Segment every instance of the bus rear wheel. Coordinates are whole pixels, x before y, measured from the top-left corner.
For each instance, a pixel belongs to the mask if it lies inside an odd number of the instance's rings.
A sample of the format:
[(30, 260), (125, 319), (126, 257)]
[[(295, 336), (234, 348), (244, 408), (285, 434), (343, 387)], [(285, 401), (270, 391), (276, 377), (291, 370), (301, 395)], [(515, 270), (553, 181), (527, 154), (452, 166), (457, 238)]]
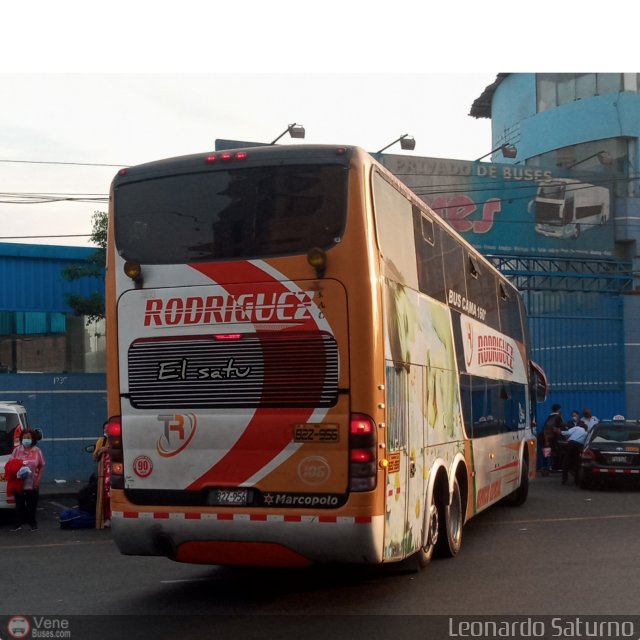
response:
[(439, 507), (435, 501), (431, 503), (429, 516), (428, 529), (423, 537), (424, 545), (417, 551), (417, 559), (419, 567), (423, 568), (427, 566), (432, 558), (438, 541), (440, 525)]
[(435, 548), (436, 553), (440, 557), (454, 557), (460, 550), (462, 543), (462, 533), (464, 516), (462, 506), (462, 499), (459, 485), (456, 477), (454, 481), (452, 494), (450, 504), (445, 506), (444, 510), (444, 517), (440, 519), (439, 533)]

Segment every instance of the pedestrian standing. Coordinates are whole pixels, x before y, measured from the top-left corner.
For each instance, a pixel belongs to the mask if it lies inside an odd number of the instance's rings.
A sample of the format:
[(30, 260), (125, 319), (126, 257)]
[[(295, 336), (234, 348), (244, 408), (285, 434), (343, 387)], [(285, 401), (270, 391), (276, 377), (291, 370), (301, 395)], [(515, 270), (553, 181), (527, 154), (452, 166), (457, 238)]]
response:
[(44, 454), (36, 445), (37, 435), (35, 431), (28, 429), (20, 433), (20, 443), (12, 452), (11, 459), (20, 460), (22, 465), (15, 475), (22, 480), (21, 490), (15, 493), (17, 521), (12, 531), (20, 531), (24, 525), (29, 525), (31, 531), (36, 531), (38, 527), (36, 513), (39, 495), (39, 488), (45, 464)]
[(561, 412), (561, 406), (558, 404), (553, 404), (551, 412), (544, 423), (538, 435), (539, 452), (541, 455), (541, 473), (546, 476), (552, 470), (559, 470), (562, 466), (562, 460), (558, 443), (561, 431), (564, 426), (564, 422)]
[(582, 420), (585, 424), (587, 426), (587, 430), (590, 431), (592, 430), (593, 426), (599, 422), (599, 420), (597, 417), (593, 416), (591, 408), (585, 407), (583, 410), (583, 415)]

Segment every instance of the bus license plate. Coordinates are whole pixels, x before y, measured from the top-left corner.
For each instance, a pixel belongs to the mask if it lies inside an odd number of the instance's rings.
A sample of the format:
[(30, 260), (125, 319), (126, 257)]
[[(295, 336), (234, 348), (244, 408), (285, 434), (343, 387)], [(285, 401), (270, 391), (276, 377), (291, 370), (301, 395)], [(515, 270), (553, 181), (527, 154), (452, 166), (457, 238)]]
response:
[(627, 457), (625, 456), (611, 456), (610, 460), (611, 460), (612, 463), (627, 463)]
[(304, 424), (297, 424), (294, 428), (294, 442), (299, 442), (334, 443), (339, 442), (339, 427), (337, 424), (315, 423), (308, 423)]
[(243, 506), (248, 504), (248, 489), (233, 488), (231, 489), (215, 489), (210, 497), (210, 503), (214, 505)]

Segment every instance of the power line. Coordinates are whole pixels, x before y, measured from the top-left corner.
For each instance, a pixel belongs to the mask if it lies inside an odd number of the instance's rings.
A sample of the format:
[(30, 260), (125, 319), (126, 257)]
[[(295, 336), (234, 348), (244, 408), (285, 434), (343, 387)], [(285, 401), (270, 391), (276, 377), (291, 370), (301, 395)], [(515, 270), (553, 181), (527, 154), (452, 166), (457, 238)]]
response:
[(17, 163), (36, 164), (59, 165), (88, 166), (116, 167), (125, 168), (132, 166), (127, 164), (118, 164), (96, 163), (67, 162), (55, 161), (42, 161), (22, 160), (0, 159), (0, 163)]
[(25, 239), (34, 239), (41, 238), (45, 239), (52, 238), (61, 238), (84, 237), (91, 237), (92, 234), (63, 234), (59, 235), (40, 235), (18, 236), (0, 236), (0, 240)]

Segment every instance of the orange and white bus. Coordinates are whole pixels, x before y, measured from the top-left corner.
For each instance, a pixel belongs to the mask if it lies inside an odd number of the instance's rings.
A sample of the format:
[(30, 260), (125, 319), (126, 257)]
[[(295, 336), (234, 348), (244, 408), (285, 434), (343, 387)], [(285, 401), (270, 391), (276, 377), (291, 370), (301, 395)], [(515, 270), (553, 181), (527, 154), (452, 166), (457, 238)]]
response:
[(298, 145), (257, 147), (163, 160), (121, 170), (112, 183), (107, 267), (108, 401), (110, 417), (106, 428), (112, 460), (112, 531), (123, 554), (166, 556), (177, 561), (202, 564), (296, 566), (325, 562), (386, 563), (413, 556), (424, 565), (435, 551), (452, 557), (460, 549), (464, 522), (503, 497), (522, 504), (535, 471), (535, 441), (530, 428), (534, 402), (546, 393), (544, 373), (529, 360), (525, 312), (520, 294), (497, 270), (370, 155), (356, 147)]

